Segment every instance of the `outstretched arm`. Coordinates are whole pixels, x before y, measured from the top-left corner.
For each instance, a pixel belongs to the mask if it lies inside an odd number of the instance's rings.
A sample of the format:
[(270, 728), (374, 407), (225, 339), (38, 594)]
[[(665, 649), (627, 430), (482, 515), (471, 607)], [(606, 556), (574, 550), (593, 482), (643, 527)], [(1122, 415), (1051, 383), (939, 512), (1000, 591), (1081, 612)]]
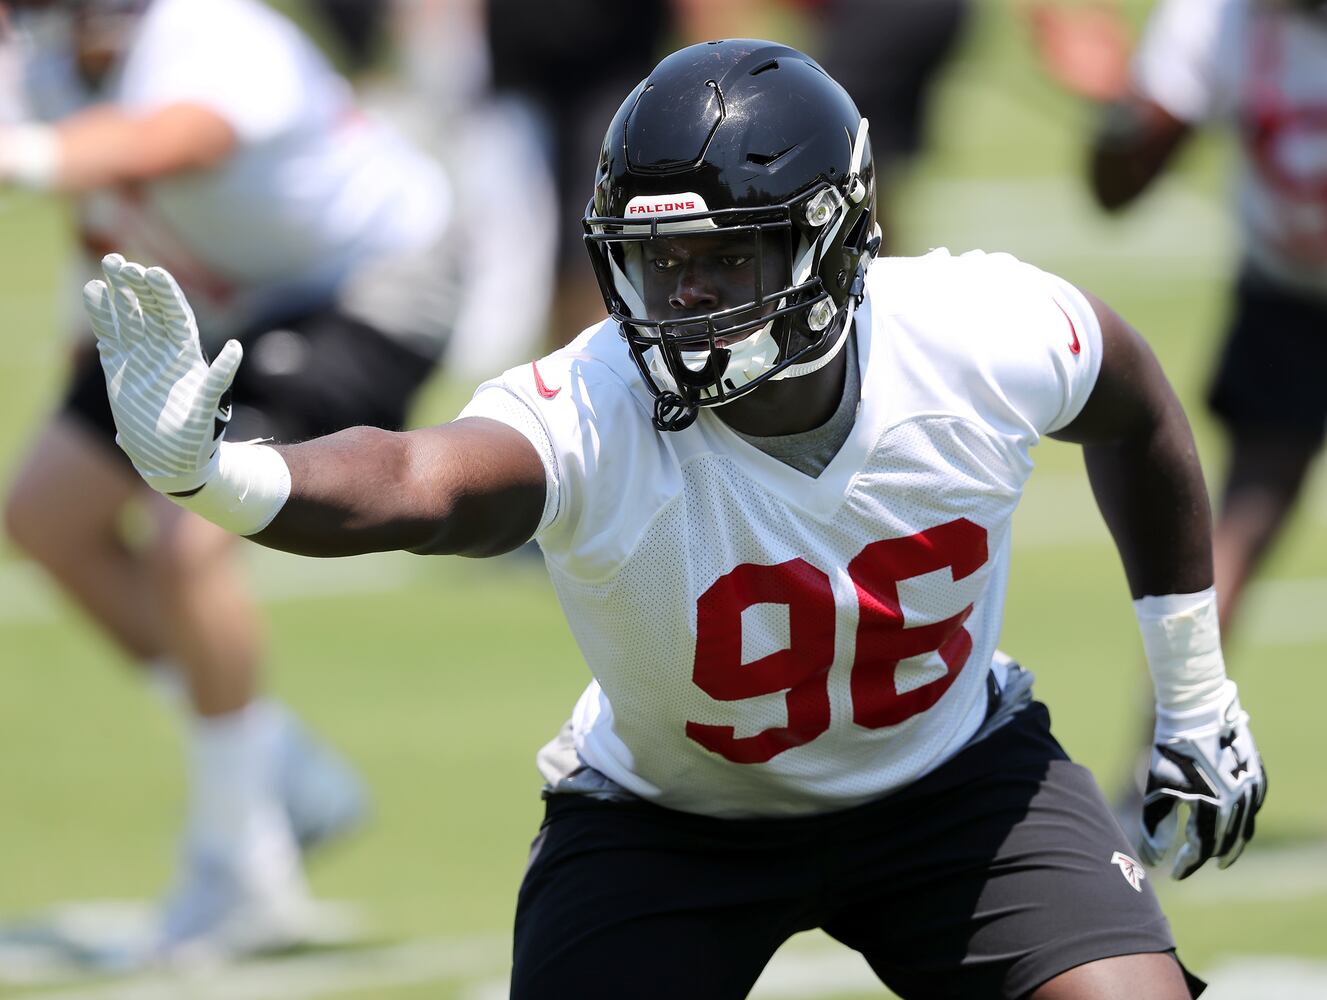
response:
[(0, 128), (0, 182), (12, 182), (38, 188), (77, 193), (125, 183), (141, 182), (192, 170), (201, 170), (218, 164), (233, 153), (239, 142), (233, 127), (219, 113), (196, 103), (177, 102), (138, 115), (110, 105), (97, 105), (52, 125), (29, 123)]
[(533, 446), (519, 433), (496, 421), (473, 417), (438, 427), (401, 433), (359, 427), (305, 443), (275, 448), (256, 443), (231, 444), (223, 440), (230, 409), (224, 398), (242, 359), (241, 344), (231, 340), (209, 365), (202, 356), (193, 312), (171, 276), (160, 268), (145, 269), (114, 254), (103, 259), (104, 281), (89, 282), (84, 299), (97, 341), (119, 443), (148, 485), (218, 525), (273, 547), (310, 555), (344, 555), (390, 549), (489, 556), (515, 547), (532, 537), (544, 508), (544, 467)]
[(290, 471), (291, 493), (269, 526), (250, 537), (264, 545), (307, 555), (328, 556), (397, 549), (426, 553), (488, 556), (511, 550), (529, 540), (538, 525), (545, 498), (544, 469), (535, 449), (524, 436), (502, 423), (482, 418), (470, 418), (400, 434), (361, 426), (301, 444), (276, 448)]
[(1156, 696), (1156, 730), (1143, 811), (1141, 857), (1151, 865), (1161, 861), (1176, 832), (1180, 804), (1188, 805), (1189, 819), (1171, 874), (1184, 879), (1211, 857), (1223, 868), (1235, 861), (1254, 832), (1254, 818), (1266, 794), (1265, 774), (1233, 681), (1227, 679), (1220, 644), (1212, 570), (1210, 510), (1193, 438), (1181, 407), (1152, 352), (1139, 334), (1103, 302), (1088, 296), (1102, 329), (1102, 360), (1099, 378), (1082, 412), (1055, 437), (1082, 443), (1093, 491), (1119, 549), (1131, 589)]

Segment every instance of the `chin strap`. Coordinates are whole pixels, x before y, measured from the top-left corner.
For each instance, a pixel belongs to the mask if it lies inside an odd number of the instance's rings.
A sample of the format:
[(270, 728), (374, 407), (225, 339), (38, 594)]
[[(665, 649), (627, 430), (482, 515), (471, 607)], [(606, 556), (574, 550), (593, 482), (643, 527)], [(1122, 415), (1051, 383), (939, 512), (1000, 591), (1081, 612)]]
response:
[(699, 410), (697, 406), (688, 402), (679, 394), (670, 390), (664, 390), (657, 395), (654, 402), (653, 425), (660, 431), (680, 431), (686, 429), (696, 420)]

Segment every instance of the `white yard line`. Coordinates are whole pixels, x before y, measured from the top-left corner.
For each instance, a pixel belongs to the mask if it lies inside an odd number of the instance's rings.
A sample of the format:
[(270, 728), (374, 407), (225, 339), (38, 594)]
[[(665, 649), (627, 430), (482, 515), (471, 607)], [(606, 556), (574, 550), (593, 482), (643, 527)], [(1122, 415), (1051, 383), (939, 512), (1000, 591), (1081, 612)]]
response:
[(510, 952), (509, 941), (499, 936), (464, 939), (422, 940), (388, 947), (309, 953), (196, 971), (192, 974), (144, 974), (71, 989), (20, 994), (14, 1000), (178, 1000), (183, 994), (194, 1000), (310, 1000), (358, 990), (373, 990), (435, 982), (491, 977), (507, 963)]
[[(423, 939), (385, 946), (318, 951), (171, 974), (155, 972), (116, 978), (85, 979), (67, 956), (35, 946), (25, 951), (20, 942), (34, 940), (32, 920), (24, 920), (27, 936), (0, 935), (0, 987), (43, 987), (36, 991), (6, 993), (10, 1000), (175, 1000), (185, 994), (193, 1000), (314, 1000), (352, 992), (448, 982), (462, 1000), (502, 1000), (506, 998), (511, 939), (501, 934)], [(1315, 895), (1327, 898), (1327, 845), (1327, 841), (1286, 848), (1252, 849), (1227, 871), (1205, 871), (1183, 884), (1165, 883), (1164, 894), (1170, 900), (1194, 904), (1285, 901)], [(753, 1000), (813, 1000), (850, 993), (876, 994), (880, 987), (862, 958), (819, 932), (795, 935), (776, 955), (751, 994)], [(1229, 955), (1201, 973), (1212, 982), (1214, 1000), (1300, 1000), (1327, 996), (1327, 961), (1321, 958)], [(51, 939), (76, 941), (92, 951), (133, 939), (144, 919), (145, 904), (94, 902), (53, 907)]]
[(1327, 997), (1327, 963), (1288, 956), (1241, 956), (1225, 960), (1205, 976), (1211, 987), (1204, 995), (1204, 1000), (1309, 1000)]
[[(502, 971), (508, 956), (507, 941), (494, 938), (424, 940), (383, 948), (295, 956), (214, 969), (194, 976), (139, 976), (72, 989), (15, 995), (14, 1000), (177, 1000), (183, 994), (194, 1000), (316, 1000), (346, 993), (434, 983), (454, 983), (462, 1000), (503, 1000), (507, 995), (507, 980)], [(881, 993), (881, 986), (860, 956), (818, 934), (799, 935), (774, 957), (751, 994), (752, 1000), (814, 1000), (850, 993)], [(1206, 995), (1214, 1000), (1300, 1000), (1327, 995), (1327, 962), (1291, 956), (1230, 956), (1204, 974), (1212, 986)]]

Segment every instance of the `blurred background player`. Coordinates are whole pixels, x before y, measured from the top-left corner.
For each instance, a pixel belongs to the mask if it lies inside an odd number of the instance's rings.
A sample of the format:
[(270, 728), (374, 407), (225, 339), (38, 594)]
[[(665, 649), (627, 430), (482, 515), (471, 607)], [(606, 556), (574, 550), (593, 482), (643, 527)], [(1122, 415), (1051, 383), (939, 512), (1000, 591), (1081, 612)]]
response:
[(884, 237), (883, 254), (896, 249), (892, 210), (907, 168), (923, 148), (932, 93), (938, 76), (951, 59), (971, 16), (970, 0), (796, 0), (810, 18), (818, 39), (813, 52), (830, 75), (841, 82), (871, 124), (872, 146), (877, 159), (877, 217)]
[[(412, 136), (445, 128), (448, 142), (438, 145), (460, 191), (457, 225), (474, 247), (506, 241), (518, 225), (524, 236), (518, 289), (512, 290), (513, 271), (499, 252), (477, 252), (467, 261), (456, 337), (447, 356), (452, 370), (480, 378), (512, 362), (531, 339), (526, 331), (546, 318), (552, 347), (560, 337), (598, 321), (601, 302), (574, 226), (566, 223), (583, 215), (583, 178), (593, 173), (601, 139), (592, 124), (603, 120), (668, 43), (773, 34), (781, 27), (808, 35), (808, 48), (856, 99), (873, 126), (878, 159), (882, 225), (888, 250), (895, 235), (888, 211), (908, 165), (922, 149), (933, 84), (952, 56), (970, 18), (970, 0), (640, 0), (632, 5), (576, 0), (308, 0), (330, 30), (344, 61), (357, 74), (369, 74), (378, 103), (383, 93), (370, 74), (388, 48), (395, 53), (405, 87), (392, 104), (394, 112), (411, 103), (425, 115), (406, 113)], [(517, 310), (498, 324), (490, 307), (496, 285)], [(475, 205), (483, 214), (467, 225)]]
[[(451, 196), (438, 165), (356, 109), (348, 86), (293, 24), (255, 0), (76, 0), (10, 6), (19, 34), (28, 121), (0, 128), (0, 182), (68, 194), (83, 250), (94, 260), (111, 244), (173, 268), (209, 331), (244, 341), (252, 379), (231, 418), (238, 437), (293, 441), (356, 424), (400, 427), (411, 396), (433, 371), (449, 326), (444, 242)], [(358, 786), (343, 764), (307, 736), (284, 708), (258, 693), (264, 641), (253, 601), (223, 532), (146, 492), (118, 448), (95, 353), (88, 342), (78, 348), (67, 396), (36, 439), (13, 480), (5, 510), (7, 532), (127, 655), (186, 697), (177, 700), (187, 721), (190, 792), (180, 871), (155, 935), (153, 951), (169, 956), (190, 948), (238, 952), (288, 944), (307, 934), (312, 913), (297, 850), (354, 824), (362, 807)], [(124, 513), (138, 504), (146, 526), (127, 534)]]
[(1299, 0), (1163, 0), (1152, 13), (1130, 69), (1127, 27), (1112, 6), (1078, 9), (1042, 6), (1033, 17), (1047, 70), (1072, 91), (1103, 102), (1102, 122), (1090, 151), (1090, 184), (1099, 205), (1113, 212), (1131, 204), (1162, 174), (1194, 130), (1210, 124), (1227, 127), (1238, 140), (1239, 169), (1231, 204), (1242, 238), (1225, 341), (1209, 387), (1208, 402), (1225, 432), (1229, 452), (1214, 533), (1215, 568), (1223, 631), (1229, 633), (1249, 580), (1285, 526), (1327, 429), (1327, 397), (1320, 375), (1327, 362), (1327, 15), (1321, 3)]
[[(602, 136), (597, 128), (660, 53), (674, 28), (689, 36), (693, 29), (730, 34), (766, 3), (761, 0), (637, 0), (629, 4), (574, 0), (308, 0), (329, 29), (345, 62), (360, 74), (370, 74), (388, 48), (393, 51), (405, 90), (397, 93), (394, 112), (411, 119), (410, 134), (447, 129), (447, 160), (457, 173), (458, 226), (480, 246), (500, 242), (506, 252), (470, 254), (465, 295), (477, 308), (460, 307), (459, 338), (448, 356), (468, 374), (480, 379), (515, 359), (494, 357), (492, 344), (521, 343), (522, 337), (493, 330), (495, 313), (490, 307), (495, 282), (501, 283), (500, 298), (517, 305), (516, 330), (536, 313), (520, 305), (535, 301), (541, 336), (556, 337), (598, 321), (601, 303), (575, 224), (584, 212), (584, 178), (594, 171)], [(510, 246), (514, 234), (521, 233), (522, 274), (515, 275), (534, 295), (511, 289)], [(466, 223), (467, 206), (480, 206), (482, 213), (473, 226)], [(382, 99), (381, 87), (372, 86), (374, 103)], [(478, 155), (459, 153), (469, 145)]]
[[(1225, 127), (1235, 137), (1239, 163), (1231, 198), (1240, 240), (1224, 342), (1209, 380), (1207, 402), (1225, 436), (1227, 454), (1213, 534), (1215, 579), (1223, 635), (1231, 635), (1249, 581), (1284, 530), (1323, 443), (1327, 406), (1320, 373), (1327, 362), (1327, 45), (1327, 18), (1320, 3), (1297, 0), (1164, 0), (1153, 9), (1135, 52), (1129, 25), (1114, 4), (1073, 7), (1045, 4), (1032, 8), (1031, 22), (1044, 68), (1067, 89), (1101, 104), (1101, 118), (1089, 154), (1090, 189), (1100, 207), (1113, 212), (1132, 204), (1162, 175), (1197, 128)], [(1115, 805), (1122, 823), (1132, 823), (1141, 789), (1130, 781)]]
[(387, 120), (445, 165), (455, 193), (451, 243), (469, 248), (449, 272), (455, 298), (453, 331), (447, 346), (448, 372), (463, 383), (476, 382), (542, 352), (555, 283), (558, 201), (547, 150), (558, 140), (543, 126), (540, 111), (527, 96), (493, 86), (486, 0), (310, 0), (309, 5), (329, 30), (335, 52), (355, 84), (361, 104)]
[(602, 122), (612, 115), (624, 94), (641, 78), (665, 45), (672, 23), (669, 0), (635, 0), (631, 3), (603, 3), (598, 0), (487, 0), (487, 50), (493, 91), (498, 98), (518, 103), (532, 115), (554, 190), (554, 294), (548, 329), (559, 347), (569, 331), (578, 331), (600, 319), (601, 303), (576, 222), (585, 208), (585, 178), (593, 175), (602, 138)]

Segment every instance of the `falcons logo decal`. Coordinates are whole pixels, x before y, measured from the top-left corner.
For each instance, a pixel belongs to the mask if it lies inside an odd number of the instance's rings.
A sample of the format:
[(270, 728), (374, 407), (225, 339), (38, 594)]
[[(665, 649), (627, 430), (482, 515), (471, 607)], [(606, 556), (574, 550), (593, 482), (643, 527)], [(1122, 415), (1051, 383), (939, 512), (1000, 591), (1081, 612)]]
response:
[(1146, 875), (1144, 868), (1140, 863), (1127, 855), (1117, 851), (1112, 854), (1111, 863), (1118, 866), (1129, 885), (1137, 892), (1141, 892), (1141, 884)]

